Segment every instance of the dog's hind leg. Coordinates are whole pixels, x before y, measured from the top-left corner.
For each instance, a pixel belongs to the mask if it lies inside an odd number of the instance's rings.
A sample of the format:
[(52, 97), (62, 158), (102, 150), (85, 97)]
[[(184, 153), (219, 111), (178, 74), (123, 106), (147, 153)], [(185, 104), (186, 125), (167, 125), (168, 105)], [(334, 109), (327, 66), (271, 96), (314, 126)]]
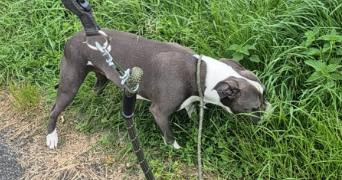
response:
[(169, 119), (171, 114), (172, 113), (165, 112), (165, 110), (164, 110), (157, 105), (153, 103), (152, 103), (149, 109), (150, 111), (153, 115), (155, 119), (155, 121), (159, 128), (166, 144), (171, 145), (176, 149), (180, 149), (181, 148), (178, 144), (174, 137), (173, 131), (172, 131)]
[(56, 122), (59, 115), (70, 103), (74, 98), (77, 93), (79, 88), (84, 80), (89, 71), (88, 71), (86, 67), (81, 67), (76, 65), (75, 62), (67, 61), (63, 56), (61, 64), (60, 77), (60, 81), (57, 92), (56, 102), (50, 110), (49, 124), (48, 125), (47, 146), (51, 149), (57, 148), (58, 138), (56, 128)]
[(100, 95), (102, 94), (105, 87), (107, 85), (108, 79), (106, 76), (99, 72), (95, 72), (95, 73), (97, 80), (95, 84), (94, 85), (93, 90), (97, 93), (95, 94)]

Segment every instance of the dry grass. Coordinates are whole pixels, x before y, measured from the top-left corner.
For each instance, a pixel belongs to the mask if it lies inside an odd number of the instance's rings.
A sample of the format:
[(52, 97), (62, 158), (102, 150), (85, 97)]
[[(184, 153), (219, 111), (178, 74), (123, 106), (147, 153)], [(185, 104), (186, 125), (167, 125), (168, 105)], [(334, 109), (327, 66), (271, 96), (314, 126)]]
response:
[[(57, 150), (50, 150), (46, 145), (46, 135), (48, 114), (43, 105), (40, 105), (23, 110), (19, 109), (14, 99), (8, 90), (0, 89), (0, 131), (7, 137), (9, 146), (11, 151), (16, 152), (19, 156), (18, 163), (25, 171), (22, 179), (28, 180), (43, 179), (80, 179), (84, 180), (91, 179), (100, 179), (119, 180), (123, 179), (136, 180), (144, 179), (143, 173), (137, 164), (131, 164), (136, 161), (134, 153), (130, 152), (121, 159), (121, 156), (111, 156), (119, 153), (120, 149), (128, 144), (122, 138), (117, 138), (118, 149), (110, 150), (111, 155), (107, 155), (99, 143), (99, 139), (105, 135), (99, 133), (95, 133), (88, 136), (79, 131), (75, 130), (76, 125), (70, 119), (66, 121), (59, 119), (57, 122), (57, 131), (59, 139)], [(187, 165), (186, 168), (176, 168), (171, 176), (176, 179), (197, 179), (197, 167)], [(171, 167), (174, 161), (165, 157), (159, 165), (165, 167)], [(204, 172), (205, 179), (216, 179), (214, 175), (209, 172)], [(169, 175), (158, 174), (158, 179), (168, 179)], [(127, 160), (133, 156), (134, 159)], [(120, 133), (119, 137), (124, 135)]]
[[(95, 146), (101, 136), (100, 134), (94, 134), (89, 137), (80, 132), (76, 131), (73, 124), (68, 122), (63, 123), (59, 120), (58, 130), (60, 141), (58, 150), (51, 150), (45, 145), (46, 131), (46, 127), (47, 113), (43, 106), (35, 107), (21, 113), (10, 104), (13, 99), (8, 91), (4, 90), (0, 90), (0, 131), (5, 132), (11, 150), (16, 152), (20, 157), (17, 163), (24, 168), (25, 172), (22, 179), (82, 179), (143, 179), (142, 173), (136, 165), (129, 169), (125, 167), (124, 161), (119, 161), (122, 163), (116, 164), (114, 169), (112, 165), (107, 166), (105, 162), (109, 158), (101, 148), (97, 147), (88, 152), (88, 150)], [(134, 168), (133, 173), (127, 173)], [(116, 160), (111, 160), (112, 164)]]

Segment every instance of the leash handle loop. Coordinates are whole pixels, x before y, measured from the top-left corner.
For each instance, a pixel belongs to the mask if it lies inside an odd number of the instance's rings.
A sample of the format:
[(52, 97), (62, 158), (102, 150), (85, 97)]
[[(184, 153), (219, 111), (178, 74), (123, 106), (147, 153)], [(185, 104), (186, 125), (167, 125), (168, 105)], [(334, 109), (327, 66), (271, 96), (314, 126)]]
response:
[(78, 4), (82, 7), (84, 11), (89, 12), (91, 12), (91, 8), (89, 3), (85, 0), (77, 0)]

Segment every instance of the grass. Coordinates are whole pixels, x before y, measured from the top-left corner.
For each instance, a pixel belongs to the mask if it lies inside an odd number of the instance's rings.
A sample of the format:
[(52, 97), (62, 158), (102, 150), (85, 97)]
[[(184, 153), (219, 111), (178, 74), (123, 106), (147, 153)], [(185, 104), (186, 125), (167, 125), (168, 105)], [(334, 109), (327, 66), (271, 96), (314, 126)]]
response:
[(16, 107), (18, 111), (23, 111), (27, 110), (31, 107), (35, 107), (40, 105), (39, 104), (41, 101), (41, 96), (40, 96), (38, 88), (29, 84), (24, 84), (26, 83), (21, 84), (11, 83), (13, 84), (9, 84), (9, 88), (10, 92), (14, 99), (12, 103), (12, 106)]
[[(102, 0), (90, 1), (99, 27), (116, 29), (141, 35), (147, 38), (168, 42), (175, 42), (191, 48), (195, 51), (218, 59), (222, 57), (238, 59), (246, 68), (256, 73), (267, 88), (267, 99), (273, 104), (274, 112), (268, 121), (261, 125), (255, 125), (239, 116), (229, 116), (220, 108), (212, 106), (205, 113), (203, 151), (204, 171), (213, 173), (219, 179), (342, 179), (342, 124), (341, 119), (342, 81), (342, 26), (340, 22), (342, 18), (342, 3), (338, 0), (323, 1), (315, 0), (282, 0), (224, 1), (216, 0), (208, 1), (144, 0)], [(66, 41), (82, 27), (78, 19), (64, 8), (59, 1), (45, 0), (29, 1), (19, 1), (2, 0), (0, 4), (0, 85), (9, 85), (14, 81), (44, 94), (48, 105), (52, 105), (56, 92), (53, 88), (58, 82), (59, 64)], [(185, 112), (177, 112), (172, 117), (173, 129), (183, 149), (178, 151), (165, 146), (153, 122), (152, 116), (148, 112), (149, 102), (138, 102), (136, 108), (136, 119), (141, 139), (157, 179), (179, 179), (177, 172), (191, 165), (196, 165), (197, 119), (189, 120)], [(70, 116), (76, 116), (77, 129), (88, 133), (99, 132), (110, 132), (107, 140), (100, 141), (110, 154), (111, 148), (118, 148), (113, 139), (124, 129), (124, 123), (120, 115), (122, 92), (111, 85), (104, 90), (106, 95), (99, 98), (91, 91), (95, 78), (92, 73), (86, 80), (72, 104), (68, 108)], [(165, 159), (178, 164), (164, 167), (163, 163)], [(119, 156), (127, 154), (131, 147), (126, 145)]]

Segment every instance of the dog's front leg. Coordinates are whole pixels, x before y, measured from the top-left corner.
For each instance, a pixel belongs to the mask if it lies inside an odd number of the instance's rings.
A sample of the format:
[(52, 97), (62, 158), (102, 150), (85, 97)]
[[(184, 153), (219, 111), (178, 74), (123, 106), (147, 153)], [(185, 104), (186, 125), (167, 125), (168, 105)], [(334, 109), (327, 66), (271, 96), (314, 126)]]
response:
[(159, 106), (153, 103), (152, 103), (149, 109), (152, 114), (153, 114), (155, 121), (159, 128), (164, 138), (164, 140), (168, 145), (172, 145), (175, 149), (179, 149), (181, 148), (178, 144), (176, 140), (174, 139), (174, 135), (171, 128), (170, 124), (170, 120), (169, 120), (171, 113), (169, 113), (165, 110)]
[(51, 149), (57, 148), (58, 138), (56, 129), (56, 125), (57, 119), (59, 115), (71, 102), (77, 93), (81, 85), (89, 71), (86, 68), (86, 64), (80, 65), (77, 64), (75, 59), (69, 59), (69, 61), (63, 56), (61, 63), (60, 77), (60, 81), (58, 87), (56, 101), (53, 107), (51, 108), (50, 113), (48, 129), (48, 134), (46, 138), (46, 142), (47, 146)]

